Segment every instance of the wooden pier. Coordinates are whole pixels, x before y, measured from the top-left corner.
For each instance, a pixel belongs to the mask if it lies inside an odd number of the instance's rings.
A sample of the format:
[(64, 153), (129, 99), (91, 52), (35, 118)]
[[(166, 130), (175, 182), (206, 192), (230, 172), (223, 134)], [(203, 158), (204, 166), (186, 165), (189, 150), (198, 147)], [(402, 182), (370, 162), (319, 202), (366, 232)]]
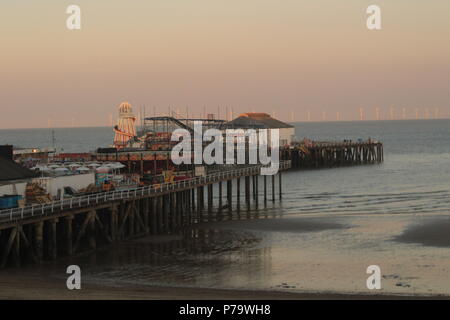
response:
[(307, 145), (301, 144), (281, 149), (281, 159), (286, 160), (291, 160), (291, 169), (302, 169), (325, 168), (357, 165), (382, 163), (384, 160), (383, 145), (381, 142), (367, 141), (365, 142), (339, 142), (335, 143), (323, 142), (317, 142)]
[[(277, 176), (260, 176), (261, 166), (250, 166), (212, 173), (205, 176), (176, 182), (119, 191), (98, 193), (82, 197), (76, 197), (44, 204), (4, 210), (0, 211), (0, 268), (31, 263), (37, 263), (96, 249), (97, 247), (144, 235), (171, 234), (191, 225), (203, 222), (245, 218), (249, 217), (250, 209), (282, 197), (282, 171), (289, 169), (291, 165), (290, 161), (282, 161)], [(259, 192), (260, 178), (262, 178), (263, 192)], [(214, 204), (214, 191), (217, 197)]]

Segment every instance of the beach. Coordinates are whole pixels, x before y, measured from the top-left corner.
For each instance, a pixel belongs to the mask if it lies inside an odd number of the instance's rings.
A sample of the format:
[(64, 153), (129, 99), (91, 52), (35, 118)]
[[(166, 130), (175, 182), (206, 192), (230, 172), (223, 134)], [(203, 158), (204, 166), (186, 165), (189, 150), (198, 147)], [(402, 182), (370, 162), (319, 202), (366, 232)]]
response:
[(123, 288), (119, 288), (112, 286), (104, 286), (89, 284), (85, 285), (81, 290), (75, 290), (71, 291), (64, 287), (61, 282), (44, 280), (38, 280), (34, 278), (29, 279), (21, 276), (9, 276), (7, 277), (1, 277), (0, 299), (5, 300), (331, 300), (363, 300), (380, 299), (384, 300), (393, 299), (399, 300), (418, 299), (449, 299), (445, 296), (416, 296), (376, 294), (378, 295), (325, 293), (295, 293), (271, 291), (256, 291), (215, 289), (193, 288), (158, 287), (138, 286), (130, 286)]
[[(114, 247), (110, 246), (85, 254), (40, 265), (0, 271), (0, 298), (11, 299), (369, 299), (450, 298), (450, 284), (442, 279), (448, 279), (450, 270), (450, 235), (444, 232), (450, 225), (450, 216), (446, 214), (422, 215), (342, 215), (324, 218), (316, 215), (300, 216), (290, 216), (206, 223), (180, 235), (147, 237), (126, 241)], [(78, 264), (82, 271), (82, 289), (70, 291), (66, 287), (65, 267), (70, 264)], [(381, 267), (382, 290), (370, 290), (366, 287), (367, 267), (374, 264)]]

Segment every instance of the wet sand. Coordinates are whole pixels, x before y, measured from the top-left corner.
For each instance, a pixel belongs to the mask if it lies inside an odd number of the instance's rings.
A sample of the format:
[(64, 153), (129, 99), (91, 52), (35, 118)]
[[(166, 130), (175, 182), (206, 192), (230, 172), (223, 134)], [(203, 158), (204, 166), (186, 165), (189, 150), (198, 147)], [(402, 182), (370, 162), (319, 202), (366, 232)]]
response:
[(204, 224), (198, 227), (208, 229), (214, 228), (227, 229), (227, 228), (247, 230), (277, 232), (301, 233), (314, 232), (318, 232), (327, 230), (347, 228), (349, 226), (336, 222), (332, 217), (327, 221), (322, 218), (309, 218), (303, 219), (284, 217), (285, 218), (273, 219), (264, 219), (239, 221), (238, 220)]
[(407, 243), (422, 244), (420, 245), (435, 247), (450, 247), (450, 217), (440, 217), (438, 218), (434, 218), (426, 219), (419, 224), (413, 225), (406, 229), (402, 234), (395, 238), (396, 241)]
[(152, 287), (144, 286), (130, 286), (124, 287), (104, 286), (92, 284), (83, 285), (82, 289), (78, 290), (68, 290), (65, 286), (64, 281), (57, 281), (53, 279), (40, 279), (25, 277), (16, 274), (6, 275), (4, 274), (0, 276), (0, 300), (331, 300), (351, 300), (392, 299), (400, 300), (415, 299), (448, 299), (444, 296), (427, 297), (415, 296), (376, 294), (371, 295), (365, 294), (312, 293), (300, 293), (269, 291), (232, 290), (199, 288)]
[[(448, 214), (400, 215), (383, 215), (289, 216), (209, 223), (205, 223), (182, 235), (148, 237), (127, 241), (89, 253), (40, 265), (0, 271), (0, 299), (205, 299), (261, 299), (265, 300), (292, 299), (450, 299), (450, 234), (450, 218)], [(65, 282), (65, 267), (70, 264), (78, 264), (82, 269), (82, 290), (68, 291)], [(374, 291), (366, 289), (366, 267), (373, 264), (380, 265), (382, 272), (382, 290)]]

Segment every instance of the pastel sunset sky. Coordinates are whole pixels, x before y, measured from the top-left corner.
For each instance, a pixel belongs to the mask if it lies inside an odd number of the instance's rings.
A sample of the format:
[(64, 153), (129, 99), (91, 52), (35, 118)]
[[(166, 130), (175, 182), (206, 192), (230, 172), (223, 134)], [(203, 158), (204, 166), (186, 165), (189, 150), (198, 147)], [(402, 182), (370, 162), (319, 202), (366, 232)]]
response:
[[(306, 121), (308, 112), (310, 120), (359, 120), (361, 107), (364, 111), (364, 119), (376, 119), (375, 108), (379, 108), (379, 118), (415, 118), (417, 111), (420, 118), (450, 117), (450, 1), (446, 0), (310, 0), (126, 0), (2, 0), (0, 4), (0, 84), (0, 128), (63, 126), (110, 126), (110, 116), (117, 117), (117, 108), (121, 101), (129, 101), (137, 111), (145, 105), (148, 114), (165, 114), (170, 109), (184, 114), (188, 108), (190, 116), (201, 116), (205, 111), (225, 116), (226, 109), (234, 114), (253, 111), (268, 112), (283, 120)], [(71, 4), (80, 5), (82, 12), (82, 30), (72, 32), (66, 28), (66, 8)], [(382, 31), (369, 31), (366, 26), (366, 9), (373, 3), (382, 8)]]

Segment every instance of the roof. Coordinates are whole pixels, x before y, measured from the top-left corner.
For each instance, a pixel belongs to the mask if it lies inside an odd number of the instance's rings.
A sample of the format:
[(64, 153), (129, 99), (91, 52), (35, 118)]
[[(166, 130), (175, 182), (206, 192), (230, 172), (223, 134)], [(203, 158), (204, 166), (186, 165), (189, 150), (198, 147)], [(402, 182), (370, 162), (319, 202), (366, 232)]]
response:
[(267, 129), (295, 128), (291, 125), (286, 123), (271, 117), (271, 116), (266, 113), (243, 113), (237, 118), (233, 120), (226, 123), (226, 127), (241, 128)]
[(0, 181), (7, 181), (20, 180), (32, 178), (37, 176), (37, 174), (30, 170), (25, 168), (13, 161), (0, 157)]

